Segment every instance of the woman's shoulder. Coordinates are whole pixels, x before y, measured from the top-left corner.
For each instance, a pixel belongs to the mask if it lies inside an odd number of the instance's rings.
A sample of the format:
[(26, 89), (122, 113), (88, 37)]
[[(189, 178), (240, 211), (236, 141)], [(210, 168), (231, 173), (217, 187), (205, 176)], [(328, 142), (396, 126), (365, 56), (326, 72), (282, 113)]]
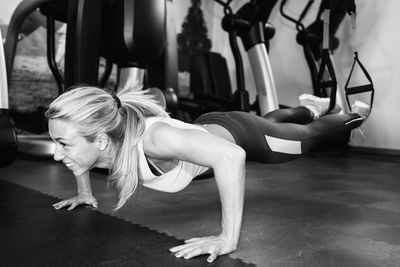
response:
[(145, 124), (147, 129), (150, 125), (151, 125), (155, 123), (160, 122), (168, 123), (172, 118), (168, 117), (151, 116), (150, 117), (146, 117), (145, 120)]
[(164, 135), (168, 135), (169, 130), (171, 127), (176, 128), (187, 128), (184, 126), (186, 123), (180, 121), (169, 117), (149, 117), (145, 119), (145, 128), (144, 139), (147, 144), (149, 140), (152, 144), (153, 143), (162, 137), (163, 140), (164, 138), (163, 134)]
[(162, 133), (166, 127), (174, 126), (174, 119), (173, 119), (169, 117), (159, 117), (153, 116), (155, 117), (149, 117), (145, 118), (145, 131), (143, 137), (143, 144), (144, 150), (148, 150), (150, 148), (155, 146), (158, 142), (156, 142), (160, 139), (160, 135), (162, 138)]
[(205, 130), (201, 127), (192, 123), (184, 122), (180, 120), (169, 117), (148, 117), (145, 119), (146, 129), (147, 129), (151, 128), (149, 127), (156, 123), (163, 123), (176, 128), (183, 129), (198, 129), (203, 131)]
[(145, 122), (146, 130), (150, 128), (152, 125), (157, 124), (165, 124), (178, 128), (189, 128), (191, 127), (189, 123), (186, 123), (170, 117), (159, 117), (153, 116), (155, 117), (147, 117), (145, 120)]

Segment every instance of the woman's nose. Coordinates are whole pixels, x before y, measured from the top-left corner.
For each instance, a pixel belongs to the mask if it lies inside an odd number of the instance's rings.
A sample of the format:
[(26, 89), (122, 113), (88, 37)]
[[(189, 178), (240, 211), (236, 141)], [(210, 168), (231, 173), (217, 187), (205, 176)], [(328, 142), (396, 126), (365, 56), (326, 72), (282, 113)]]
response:
[(54, 160), (57, 161), (61, 161), (64, 157), (64, 155), (61, 150), (62, 150), (59, 145), (56, 145), (56, 146), (54, 154)]

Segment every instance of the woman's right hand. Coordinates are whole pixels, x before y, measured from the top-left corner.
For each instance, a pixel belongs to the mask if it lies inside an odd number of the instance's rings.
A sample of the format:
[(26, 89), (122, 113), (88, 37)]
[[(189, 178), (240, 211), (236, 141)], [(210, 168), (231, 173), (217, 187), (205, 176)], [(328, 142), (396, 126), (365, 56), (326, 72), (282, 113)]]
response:
[(69, 206), (66, 210), (72, 210), (76, 207), (83, 204), (90, 205), (95, 208), (98, 208), (98, 204), (96, 199), (94, 198), (92, 194), (80, 194), (75, 197), (65, 200), (61, 201), (52, 205), (56, 210)]

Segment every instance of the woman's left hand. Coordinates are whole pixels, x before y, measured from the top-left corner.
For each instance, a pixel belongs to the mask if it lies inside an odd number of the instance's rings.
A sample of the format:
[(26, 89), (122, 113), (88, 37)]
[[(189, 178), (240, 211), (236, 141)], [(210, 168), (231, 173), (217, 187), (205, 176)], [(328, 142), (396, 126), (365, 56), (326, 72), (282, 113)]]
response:
[(208, 262), (212, 262), (220, 255), (226, 254), (232, 252), (236, 250), (237, 244), (234, 244), (222, 235), (214, 236), (198, 238), (193, 238), (185, 241), (184, 245), (177, 246), (170, 249), (171, 252), (175, 253), (175, 256), (179, 258), (182, 257), (188, 259), (201, 255), (206, 254), (211, 254), (207, 259)]

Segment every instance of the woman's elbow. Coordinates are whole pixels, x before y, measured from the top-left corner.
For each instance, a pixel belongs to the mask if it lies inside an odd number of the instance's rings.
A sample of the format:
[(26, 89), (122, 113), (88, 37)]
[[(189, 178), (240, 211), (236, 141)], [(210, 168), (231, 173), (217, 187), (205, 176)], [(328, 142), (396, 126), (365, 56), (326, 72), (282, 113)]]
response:
[(246, 160), (246, 153), (244, 149), (239, 146), (235, 146), (235, 150), (234, 153), (235, 159), (239, 162), (243, 163), (244, 164)]
[(246, 158), (246, 153), (241, 147), (236, 145), (232, 145), (222, 153), (221, 157), (220, 157), (222, 162), (226, 164), (228, 164), (232, 166), (238, 166), (236, 167), (242, 166), (245, 164)]

